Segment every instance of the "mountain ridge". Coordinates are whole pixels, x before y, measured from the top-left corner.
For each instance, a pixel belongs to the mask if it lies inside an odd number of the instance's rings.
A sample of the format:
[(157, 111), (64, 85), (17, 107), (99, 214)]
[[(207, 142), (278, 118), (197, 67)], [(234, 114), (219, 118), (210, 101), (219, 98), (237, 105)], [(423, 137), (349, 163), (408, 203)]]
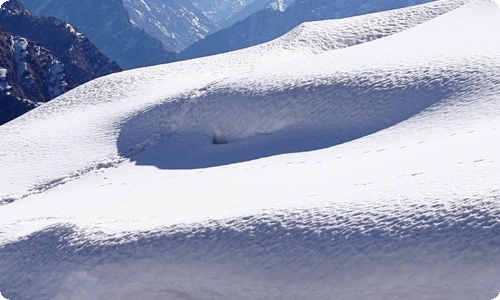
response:
[(20, 2), (36, 15), (44, 17), (55, 17), (73, 25), (89, 39), (100, 51), (113, 60), (123, 69), (128, 69), (165, 63), (173, 61), (175, 57), (175, 53), (167, 51), (160, 41), (146, 34), (144, 30), (132, 25), (128, 13), (123, 4), (123, 0), (92, 0), (84, 1), (62, 0), (21, 0)]

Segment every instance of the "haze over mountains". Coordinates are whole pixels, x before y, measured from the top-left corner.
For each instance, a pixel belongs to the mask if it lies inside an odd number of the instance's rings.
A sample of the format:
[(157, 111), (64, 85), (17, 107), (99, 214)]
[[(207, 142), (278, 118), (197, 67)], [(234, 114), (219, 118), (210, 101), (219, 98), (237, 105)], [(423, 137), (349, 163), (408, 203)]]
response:
[(127, 11), (123, 5), (123, 1), (109, 0), (95, 0), (85, 1), (63, 0), (20, 0), (21, 3), (38, 16), (54, 17), (67, 22), (74, 26), (81, 32), (109, 58), (117, 62), (122, 69), (128, 69), (164, 63), (174, 60), (175, 54), (166, 50), (160, 41), (146, 34), (144, 30), (132, 25)]
[(0, 290), (7, 299), (328, 299), (357, 299), (493, 299), (500, 292), (500, 137), (500, 6), (489, 0), (439, 0), (424, 4), (352, 17), (303, 23), (274, 41), (224, 54), (120, 72), (93, 80), (0, 127), (0, 164), (5, 172), (0, 172)]

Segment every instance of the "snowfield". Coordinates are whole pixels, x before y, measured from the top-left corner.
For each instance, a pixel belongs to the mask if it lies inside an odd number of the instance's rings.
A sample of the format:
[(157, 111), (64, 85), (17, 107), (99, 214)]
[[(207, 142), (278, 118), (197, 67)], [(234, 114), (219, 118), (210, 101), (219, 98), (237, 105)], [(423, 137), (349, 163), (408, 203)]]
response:
[(0, 173), (0, 290), (7, 299), (468, 299), (493, 299), (500, 290), (500, 87), (500, 6), (489, 0), (441, 1), (347, 19), (305, 23), (275, 41), (235, 52), (183, 62), (128, 71), (93, 80), (1, 127), (0, 162), (4, 171)]

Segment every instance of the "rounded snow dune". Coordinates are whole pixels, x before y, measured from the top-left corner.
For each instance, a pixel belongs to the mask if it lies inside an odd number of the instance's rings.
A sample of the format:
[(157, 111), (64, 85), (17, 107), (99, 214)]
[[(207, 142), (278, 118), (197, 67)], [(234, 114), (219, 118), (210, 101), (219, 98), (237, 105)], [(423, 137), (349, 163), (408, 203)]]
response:
[[(113, 166), (124, 160), (122, 155), (130, 155), (130, 147), (139, 151), (166, 128), (161, 124), (126, 122), (131, 119), (140, 120), (138, 115), (159, 105), (174, 106), (171, 102), (180, 93), (192, 93), (219, 80), (309, 57), (332, 50), (353, 46), (397, 33), (434, 18), (460, 6), (464, 1), (441, 0), (422, 5), (341, 20), (335, 20), (303, 24), (282, 37), (268, 43), (234, 52), (205, 58), (123, 72), (95, 80), (77, 88), (17, 119), (1, 127), (0, 163), (8, 172), (0, 172), (0, 202), (8, 203), (78, 178), (83, 173)], [(143, 132), (153, 135), (147, 137)], [(181, 115), (173, 117), (180, 119)]]
[[(74, 180), (0, 207), (0, 291), (9, 299), (462, 299), (493, 299), (500, 290), (500, 135), (500, 7), (488, 0), (474, 0), (452, 11), (397, 34), (342, 49), (304, 56), (207, 79), (200, 78), (163, 90), (152, 91), (144, 100), (107, 117), (97, 114), (100, 121), (86, 128), (98, 130), (80, 138), (96, 147), (106, 142), (94, 152), (76, 139), (70, 140), (90, 156), (57, 170), (61, 175), (75, 166), (84, 166), (101, 152), (131, 159), (80, 175)], [(127, 85), (118, 83), (121, 73), (86, 86), (79, 91), (90, 93), (92, 86), (109, 82), (114, 92)], [(7, 128), (12, 129), (51, 108), (63, 111), (61, 98), (53, 105), (33, 113)], [(164, 66), (130, 73), (154, 79)], [(93, 115), (75, 100), (81, 114), (90, 120)], [(116, 118), (113, 131), (102, 121)], [(74, 111), (68, 101), (64, 119)], [(11, 151), (20, 150), (14, 142)], [(191, 64), (208, 62), (195, 60)]]
[[(316, 150), (346, 142), (392, 126), (415, 115), (434, 105), (441, 107), (449, 105), (453, 106), (491, 95), (498, 87), (499, 76), (492, 70), (500, 67), (495, 39), (483, 41), (480, 36), (460, 39), (448, 32), (457, 28), (444, 28), (435, 33), (425, 29), (440, 21), (434, 20), (417, 28), (375, 41), (336, 51), (332, 51), (225, 78), (171, 98), (167, 101), (129, 119), (121, 129), (117, 147), (120, 153), (141, 165), (151, 165), (165, 169), (182, 169), (203, 168), (230, 164), (280, 154)], [(318, 22), (315, 33), (326, 31), (329, 22)], [(372, 33), (387, 26), (379, 20), (380, 27), (371, 28)], [(308, 31), (307, 26), (296, 30), (297, 35)], [(469, 32), (480, 29), (467, 24)]]
[[(358, 138), (392, 126), (417, 114), (434, 105), (441, 108), (485, 97), (497, 90), (499, 77), (491, 70), (500, 67), (496, 52), (483, 53), (483, 45), (470, 46), (470, 41), (456, 41), (445, 34), (429, 42), (414, 42), (414, 34), (404, 34), (343, 50), (324, 53), (311, 58), (291, 62), (271, 68), (260, 70), (221, 80), (172, 99), (132, 118), (122, 128), (118, 141), (118, 148), (124, 156), (132, 155), (132, 160), (142, 165), (152, 165), (166, 169), (179, 169), (202, 168), (229, 164), (279, 154), (314, 150), (328, 147)], [(455, 49), (461, 47), (465, 48), (456, 54)], [(441, 51), (427, 51), (434, 47)], [(475, 55), (480, 48), (481, 56)], [(487, 41), (492, 44), (497, 41)]]

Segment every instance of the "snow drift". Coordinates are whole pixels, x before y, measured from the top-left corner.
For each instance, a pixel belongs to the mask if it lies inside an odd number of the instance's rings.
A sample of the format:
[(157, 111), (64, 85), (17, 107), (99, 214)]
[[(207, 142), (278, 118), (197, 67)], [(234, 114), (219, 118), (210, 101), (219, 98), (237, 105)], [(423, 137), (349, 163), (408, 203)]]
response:
[[(500, 175), (500, 116), (500, 8), (491, 1), (475, 0), (467, 2), (438, 1), (425, 5), (342, 20), (304, 24), (282, 38), (261, 46), (228, 54), (112, 75), (86, 84), (0, 128), (6, 142), (0, 149), (0, 162), (9, 173), (0, 173), (3, 204), (0, 208), (0, 289), (9, 299), (361, 299), (492, 299), (500, 289), (500, 206), (498, 179)], [(431, 8), (442, 7), (437, 14)]]
[[(206, 87), (233, 76), (238, 76), (243, 80), (246, 73), (275, 66), (278, 71), (280, 66), (287, 67), (289, 62), (304, 59), (300, 64), (307, 63), (307, 59), (325, 52), (368, 42), (397, 33), (434, 18), (457, 7), (459, 2), (444, 0), (423, 5), (341, 20), (326, 21), (303, 24), (281, 38), (262, 45), (243, 50), (207, 58), (124, 72), (89, 82), (83, 87), (67, 93), (39, 109), (0, 128), (5, 147), (0, 148), (1, 163), (9, 172), (0, 172), (0, 182), (4, 183), (1, 190), (0, 201), (9, 202), (65, 182), (86, 172), (114, 165), (122, 160), (122, 156), (133, 154), (158, 136), (177, 129), (173, 119), (169, 123), (145, 120), (140, 117), (149, 115), (146, 111), (154, 110), (155, 114), (177, 114), (174, 119), (183, 122), (183, 113), (174, 110), (183, 103), (183, 109), (190, 106), (197, 94), (203, 94)], [(242, 132), (231, 133), (242, 138), (253, 134), (250, 130), (260, 130), (254, 126)], [(210, 137), (205, 140), (212, 141), (217, 132), (199, 132)], [(287, 75), (281, 81), (290, 80), (287, 86), (293, 85), (294, 78)], [(322, 83), (307, 83), (304, 77), (302, 84), (313, 87)], [(227, 121), (234, 121), (238, 117), (235, 111)], [(259, 112), (250, 109), (247, 119)], [(370, 65), (371, 54), (363, 61)], [(172, 107), (164, 109), (154, 109), (160, 105)], [(309, 67), (300, 66), (303, 75)], [(58, 128), (56, 134), (45, 128)], [(232, 106), (240, 105), (242, 101), (236, 101)], [(350, 71), (346, 76), (356, 77)], [(310, 124), (320, 124), (312, 119)], [(210, 108), (211, 113), (218, 108)], [(273, 108), (270, 113), (279, 110)]]

